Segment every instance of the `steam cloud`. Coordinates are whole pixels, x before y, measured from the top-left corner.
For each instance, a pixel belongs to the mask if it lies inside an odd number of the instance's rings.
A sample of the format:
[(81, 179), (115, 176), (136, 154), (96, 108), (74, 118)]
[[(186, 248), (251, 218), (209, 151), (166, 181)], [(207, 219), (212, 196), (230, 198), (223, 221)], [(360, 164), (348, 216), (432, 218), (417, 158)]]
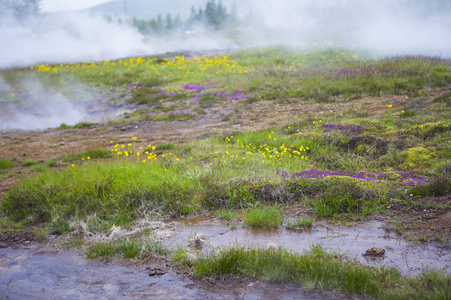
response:
[(272, 41), (262, 41), (258, 38), (253, 41), (260, 44), (268, 43), (284, 43), (302, 45), (306, 43), (330, 41), (339, 42), (346, 46), (353, 46), (378, 51), (382, 55), (429, 55), (447, 57), (451, 57), (451, 1), (445, 0), (422, 1), (402, 0), (324, 0), (320, 1), (308, 0), (265, 0), (263, 6), (259, 0), (248, 0), (260, 24), (260, 28), (280, 29), (272, 37)]
[(225, 49), (236, 47), (232, 42), (218, 35), (205, 34), (201, 35), (179, 36), (171, 38), (145, 38), (134, 28), (125, 24), (120, 24), (116, 22), (108, 22), (104, 17), (91, 15), (84, 13), (65, 13), (60, 15), (43, 16), (30, 20), (24, 25), (14, 21), (0, 27), (0, 40), (9, 42), (0, 44), (0, 68), (24, 67), (40, 63), (60, 63), (103, 60), (108, 59), (116, 59), (125, 57), (150, 55), (183, 50), (190, 51)]
[[(182, 33), (166, 37), (145, 37), (125, 22), (109, 22), (102, 16), (85, 13), (68, 13), (43, 15), (26, 20), (17, 20), (8, 12), (0, 11), (0, 69), (31, 66), (40, 63), (58, 63), (95, 61), (135, 56), (143, 56), (179, 51), (222, 50), (281, 44), (300, 46), (309, 46), (313, 42), (337, 41), (346, 47), (366, 48), (384, 55), (426, 55), (451, 57), (451, 0), (419, 1), (405, 0), (243, 0), (238, 3), (239, 16), (247, 19), (247, 24), (252, 23), (251, 27), (241, 31), (242, 36), (238, 44), (223, 34), (200, 28), (193, 33)], [(47, 94), (37, 78), (28, 78), (13, 88), (0, 75), (0, 128), (39, 129), (58, 126), (63, 123), (70, 125), (87, 120), (87, 105), (76, 105), (62, 92)], [(9, 96), (18, 90), (23, 90), (34, 95), (21, 106), (6, 104)], [(88, 92), (84, 99), (92, 99)], [(86, 87), (74, 86), (82, 91)], [(252, 18), (247, 15), (252, 10)]]
[[(443, 0), (428, 1), (421, 6), (421, 1), (403, 0), (326, 0), (319, 1), (306, 0), (244, 0), (238, 3), (241, 16), (245, 17), (248, 11), (252, 10), (254, 29), (245, 31), (240, 46), (245, 47), (278, 44), (299, 45), (304, 46), (314, 42), (322, 42), (329, 40), (351, 46), (381, 51), (386, 54), (420, 54), (444, 56), (451, 56), (451, 1)], [(19, 22), (6, 13), (2, 13), (0, 23), (0, 54), (0, 68), (28, 66), (38, 63), (57, 63), (111, 59), (133, 56), (150, 55), (176, 51), (220, 50), (236, 48), (236, 44), (224, 36), (216, 33), (204, 31), (189, 35), (183, 33), (175, 37), (159, 38), (145, 38), (135, 29), (124, 23), (108, 22), (101, 16), (90, 15), (86, 13), (71, 13), (44, 15), (24, 22)], [(439, 8), (433, 3), (445, 3)]]
[[(66, 86), (64, 91), (60, 90), (49, 90), (44, 87), (36, 76), (30, 76), (20, 81), (14, 89), (0, 76), (0, 99), (8, 102), (0, 102), (0, 130), (11, 129), (21, 129), (25, 130), (34, 129), (43, 129), (60, 126), (63, 123), (69, 125), (74, 125), (81, 122), (94, 120), (90, 117), (88, 109), (97, 98), (96, 91), (90, 91), (84, 86), (75, 82), (70, 84), (70, 89)], [(20, 99), (20, 100), (11, 101), (11, 95)], [(72, 101), (74, 97), (79, 101)]]

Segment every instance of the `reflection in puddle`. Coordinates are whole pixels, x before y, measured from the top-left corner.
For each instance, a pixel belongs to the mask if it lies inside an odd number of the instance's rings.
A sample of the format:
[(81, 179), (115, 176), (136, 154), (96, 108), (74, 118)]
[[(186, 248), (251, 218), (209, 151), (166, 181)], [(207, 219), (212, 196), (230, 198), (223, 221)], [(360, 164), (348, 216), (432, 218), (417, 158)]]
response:
[[(425, 269), (443, 269), (451, 273), (451, 253), (447, 250), (438, 248), (432, 245), (415, 245), (409, 244), (402, 239), (387, 236), (382, 222), (374, 221), (359, 222), (349, 226), (334, 225), (325, 221), (316, 222), (312, 230), (300, 231), (293, 231), (282, 228), (277, 230), (257, 229), (251, 229), (240, 224), (234, 229), (219, 220), (206, 217), (183, 220), (174, 230), (178, 233), (169, 240), (167, 244), (184, 245), (189, 236), (200, 233), (208, 238), (206, 243), (213, 248), (230, 246), (234, 245), (266, 248), (269, 243), (288, 249), (300, 254), (309, 249), (312, 244), (320, 244), (324, 247), (333, 249), (338, 252), (347, 254), (349, 258), (356, 259), (362, 263), (377, 266), (384, 265), (399, 268), (403, 274), (410, 275), (416, 274)], [(371, 260), (362, 256), (365, 251), (371, 247), (385, 248), (385, 259)]]

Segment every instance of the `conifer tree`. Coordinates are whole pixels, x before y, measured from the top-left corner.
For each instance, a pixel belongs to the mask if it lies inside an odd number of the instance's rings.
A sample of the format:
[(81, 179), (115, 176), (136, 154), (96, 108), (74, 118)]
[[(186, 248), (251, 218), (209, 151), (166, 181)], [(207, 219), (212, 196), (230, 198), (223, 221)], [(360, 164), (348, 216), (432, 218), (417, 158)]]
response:
[(173, 22), (172, 17), (170, 13), (168, 13), (166, 17), (166, 28), (167, 30), (171, 30), (173, 27)]

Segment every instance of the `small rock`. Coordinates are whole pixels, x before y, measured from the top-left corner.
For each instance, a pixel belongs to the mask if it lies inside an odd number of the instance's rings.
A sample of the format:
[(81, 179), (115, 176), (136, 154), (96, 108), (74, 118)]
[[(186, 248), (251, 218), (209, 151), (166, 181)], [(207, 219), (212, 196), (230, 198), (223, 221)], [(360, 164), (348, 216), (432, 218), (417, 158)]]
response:
[(189, 245), (192, 247), (196, 248), (200, 248), (204, 247), (206, 243), (207, 237), (202, 234), (197, 234), (197, 235), (191, 238), (189, 242)]
[(361, 255), (366, 256), (371, 256), (373, 257), (384, 256), (385, 252), (386, 252), (385, 249), (381, 248), (378, 248), (374, 247), (369, 249), (363, 254)]
[(59, 231), (61, 230), (55, 229), (53, 230), (49, 232), (48, 231), (48, 235), (58, 235), (62, 232)]
[(149, 272), (149, 276), (160, 276), (165, 274), (167, 272), (164, 269), (157, 267), (153, 268), (147, 268)]

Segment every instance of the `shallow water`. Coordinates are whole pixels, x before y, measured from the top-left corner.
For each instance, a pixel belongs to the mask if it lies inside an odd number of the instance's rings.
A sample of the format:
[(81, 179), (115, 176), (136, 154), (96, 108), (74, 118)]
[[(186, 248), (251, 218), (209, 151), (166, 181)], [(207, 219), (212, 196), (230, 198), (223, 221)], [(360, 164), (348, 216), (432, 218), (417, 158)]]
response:
[[(191, 219), (187, 219), (182, 222), (177, 222), (174, 229), (176, 233), (167, 243), (178, 245), (186, 245), (189, 236), (200, 234), (205, 235), (207, 245), (214, 248), (235, 245), (240, 245), (256, 247), (267, 247), (269, 243), (288, 249), (301, 254), (310, 248), (312, 244), (320, 244), (324, 247), (346, 254), (349, 258), (356, 259), (362, 263), (377, 266), (385, 265), (398, 268), (404, 275), (414, 275), (425, 269), (442, 269), (451, 273), (451, 252), (431, 245), (413, 245), (395, 236), (389, 237), (383, 227), (383, 223), (378, 221), (357, 222), (349, 226), (336, 225), (326, 221), (317, 221), (311, 230), (299, 231), (288, 230), (284, 228), (275, 230), (261, 229), (251, 229), (240, 224), (234, 229), (217, 219), (205, 217)], [(384, 259), (368, 259), (362, 255), (368, 249), (374, 247), (383, 248), (386, 250)]]
[[(149, 266), (165, 268), (166, 274), (150, 277), (146, 266), (128, 265), (98, 260), (86, 260), (85, 255), (73, 250), (57, 251), (53, 248), (45, 248), (39, 245), (0, 249), (0, 297), (7, 296), (11, 299), (241, 299), (342, 299), (346, 297), (316, 292), (307, 292), (294, 285), (264, 283), (266, 282), (222, 283), (210, 284), (198, 282), (185, 276), (177, 275), (163, 261)], [(206, 217), (188, 219), (177, 220), (159, 227), (149, 234), (155, 235), (160, 232), (164, 243), (171, 248), (188, 245), (193, 236), (200, 235), (205, 236), (205, 246), (202, 251), (207, 252), (217, 248), (238, 245), (254, 247), (267, 247), (269, 243), (303, 254), (313, 244), (320, 244), (369, 265), (384, 265), (396, 267), (408, 275), (414, 275), (427, 268), (440, 269), (451, 272), (451, 252), (431, 245), (410, 245), (401, 239), (388, 237), (382, 227), (383, 223), (377, 221), (359, 222), (346, 227), (319, 220), (310, 231), (290, 231), (283, 228), (277, 230), (251, 229), (241, 224), (236, 225), (232, 230), (230, 225), (216, 218)], [(373, 246), (386, 249), (385, 258), (376, 260), (368, 260), (361, 254)]]
[(342, 299), (343, 297), (323, 293), (311, 292), (306, 292), (294, 285), (285, 285), (256, 282), (236, 283), (232, 284), (222, 283), (212, 285), (196, 282), (188, 278), (169, 272), (165, 275), (150, 277), (144, 267), (122, 265), (115, 263), (106, 263), (96, 260), (88, 260), (82, 255), (74, 251), (60, 251), (46, 250), (36, 247), (0, 248), (0, 298), (6, 295), (10, 299), (329, 299), (333, 298)]

